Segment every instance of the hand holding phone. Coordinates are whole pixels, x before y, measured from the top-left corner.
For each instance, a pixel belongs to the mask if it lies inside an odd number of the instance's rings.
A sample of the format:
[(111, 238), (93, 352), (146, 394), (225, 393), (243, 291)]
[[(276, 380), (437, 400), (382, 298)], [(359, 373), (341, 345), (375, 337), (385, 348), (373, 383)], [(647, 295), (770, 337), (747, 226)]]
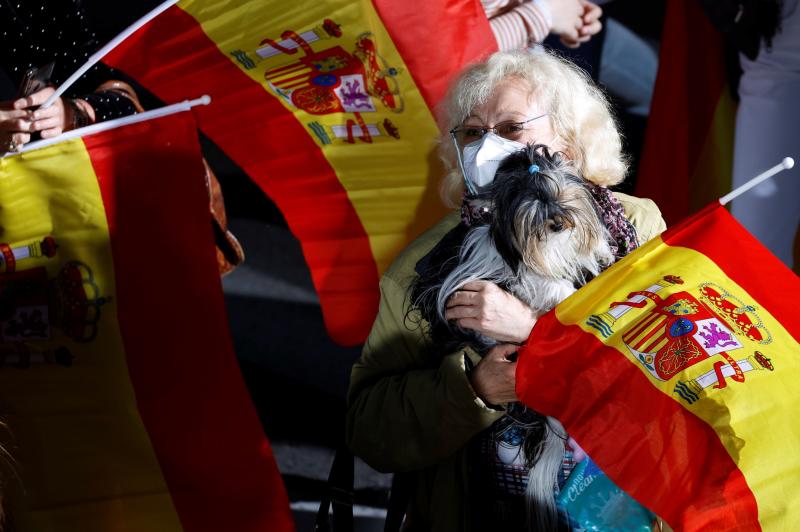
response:
[[(32, 67), (26, 70), (19, 86), (17, 94), (17, 99), (14, 104), (14, 108), (20, 108), (20, 100), (32, 96), (48, 86), (54, 69), (54, 61), (41, 67)], [(20, 145), (33, 140), (37, 140), (42, 137), (38, 131), (26, 130), (29, 132), (22, 136), (22, 133), (18, 133), (19, 141), (14, 145)], [(30, 102), (23, 102), (24, 109), (31, 112), (38, 108), (40, 104), (31, 105)]]
[(18, 90), (18, 98), (26, 97), (39, 91), (44, 88), (49, 84), (54, 68), (54, 61), (42, 67), (30, 67), (24, 74)]

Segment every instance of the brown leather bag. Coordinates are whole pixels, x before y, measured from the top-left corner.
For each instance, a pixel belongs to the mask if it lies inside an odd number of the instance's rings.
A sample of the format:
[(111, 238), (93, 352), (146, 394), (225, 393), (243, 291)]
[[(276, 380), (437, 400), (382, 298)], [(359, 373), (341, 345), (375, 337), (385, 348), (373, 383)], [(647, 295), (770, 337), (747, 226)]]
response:
[[(209, 208), (211, 215), (216, 247), (217, 262), (220, 275), (225, 275), (234, 269), (245, 260), (244, 252), (242, 247), (236, 238), (228, 229), (223, 194), (217, 178), (204, 158), (203, 163), (205, 170), (205, 180), (209, 198)], [(138, 112), (144, 112), (137, 95), (132, 86), (127, 83), (116, 80), (110, 80), (100, 85), (94, 92), (112, 91), (130, 100)]]

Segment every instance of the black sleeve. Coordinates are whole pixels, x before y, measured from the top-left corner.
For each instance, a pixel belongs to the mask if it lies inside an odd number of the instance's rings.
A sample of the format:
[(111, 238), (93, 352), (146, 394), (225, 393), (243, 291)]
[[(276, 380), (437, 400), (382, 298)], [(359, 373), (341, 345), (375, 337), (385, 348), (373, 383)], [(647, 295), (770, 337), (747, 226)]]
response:
[(137, 113), (132, 102), (127, 98), (112, 91), (103, 91), (101, 92), (94, 92), (81, 97), (88, 102), (95, 111), (95, 116), (96, 122), (101, 122)]

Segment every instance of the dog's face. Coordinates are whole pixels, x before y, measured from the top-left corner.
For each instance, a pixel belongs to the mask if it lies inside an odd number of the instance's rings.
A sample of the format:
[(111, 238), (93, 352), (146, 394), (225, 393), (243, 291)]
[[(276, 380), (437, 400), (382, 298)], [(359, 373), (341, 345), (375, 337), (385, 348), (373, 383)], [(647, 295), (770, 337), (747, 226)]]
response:
[[(559, 153), (550, 154), (545, 146), (536, 145), (506, 158), (499, 168), (494, 180), (479, 196), (479, 201), (488, 201), (493, 212), (491, 232), (496, 248), (508, 265), (517, 273), (522, 266), (541, 276), (556, 279), (565, 279), (582, 284), (588, 272), (596, 276), (603, 267), (614, 261), (607, 243), (607, 232), (597, 213), (594, 202), (584, 180), (573, 173)], [(539, 170), (530, 168), (533, 163)]]

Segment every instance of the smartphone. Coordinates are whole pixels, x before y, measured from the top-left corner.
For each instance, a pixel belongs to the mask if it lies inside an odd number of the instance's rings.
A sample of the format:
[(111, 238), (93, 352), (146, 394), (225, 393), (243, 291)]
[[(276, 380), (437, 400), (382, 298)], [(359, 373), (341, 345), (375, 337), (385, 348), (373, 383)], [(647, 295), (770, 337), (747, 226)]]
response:
[(42, 67), (32, 67), (25, 71), (23, 78), (20, 84), (17, 97), (26, 97), (44, 88), (49, 84), (54, 68), (54, 61)]

